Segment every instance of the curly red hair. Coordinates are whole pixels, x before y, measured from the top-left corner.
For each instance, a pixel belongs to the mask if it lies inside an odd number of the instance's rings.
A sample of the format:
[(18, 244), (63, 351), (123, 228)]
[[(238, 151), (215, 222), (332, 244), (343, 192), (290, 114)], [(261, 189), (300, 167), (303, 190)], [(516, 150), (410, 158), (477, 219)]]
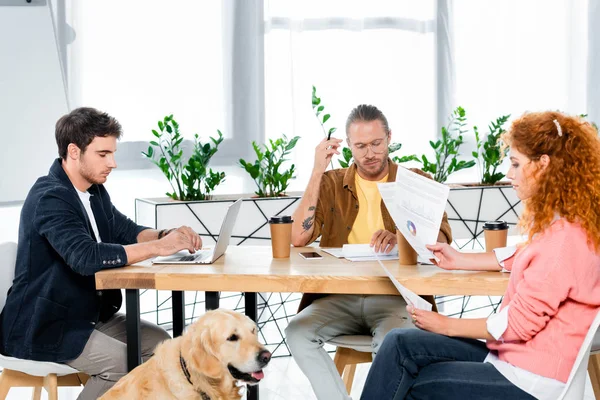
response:
[[(560, 112), (547, 111), (526, 113), (512, 123), (511, 129), (502, 135), (505, 145), (515, 148), (534, 162), (539, 160), (542, 155), (549, 155), (550, 162), (545, 169), (539, 168), (539, 163), (534, 163), (535, 194), (524, 202), (525, 207), (519, 224), (530, 237), (543, 231), (551, 225), (556, 213), (570, 222), (579, 223), (587, 233), (588, 243), (596, 252), (600, 252), (600, 141), (596, 128), (588, 122), (577, 116), (570, 116)], [(560, 129), (554, 121), (560, 125)]]

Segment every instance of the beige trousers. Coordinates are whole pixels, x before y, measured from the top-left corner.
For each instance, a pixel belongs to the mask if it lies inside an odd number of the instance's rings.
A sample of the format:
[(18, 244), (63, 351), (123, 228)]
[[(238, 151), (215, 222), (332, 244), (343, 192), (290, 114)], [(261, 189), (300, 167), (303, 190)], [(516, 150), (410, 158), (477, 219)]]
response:
[[(87, 342), (81, 355), (77, 358), (65, 364), (91, 376), (77, 400), (95, 400), (111, 388), (119, 379), (127, 374), (127, 359), (125, 315), (118, 313), (104, 323), (99, 322)], [(141, 333), (141, 351), (142, 361), (145, 361), (153, 355), (154, 348), (163, 341), (170, 338), (169, 334), (161, 328), (142, 319), (140, 323)]]

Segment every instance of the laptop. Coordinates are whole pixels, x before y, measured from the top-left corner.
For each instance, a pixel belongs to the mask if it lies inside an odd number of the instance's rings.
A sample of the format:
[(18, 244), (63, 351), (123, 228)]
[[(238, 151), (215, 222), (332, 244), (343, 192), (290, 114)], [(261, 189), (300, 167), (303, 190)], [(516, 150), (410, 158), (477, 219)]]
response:
[(229, 244), (233, 229), (242, 204), (242, 199), (239, 199), (229, 206), (225, 217), (222, 223), (217, 241), (215, 247), (211, 249), (200, 250), (193, 254), (189, 254), (187, 249), (174, 255), (163, 257), (157, 257), (151, 262), (154, 264), (212, 264), (224, 254)]

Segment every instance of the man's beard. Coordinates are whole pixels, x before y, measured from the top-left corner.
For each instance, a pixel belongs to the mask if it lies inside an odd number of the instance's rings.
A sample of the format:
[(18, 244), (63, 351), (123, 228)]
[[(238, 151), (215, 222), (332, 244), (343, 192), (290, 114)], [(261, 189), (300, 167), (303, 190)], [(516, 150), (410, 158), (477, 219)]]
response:
[[(358, 168), (366, 177), (374, 178), (379, 176), (385, 169), (387, 165), (387, 155), (382, 158), (374, 158), (370, 160), (366, 160), (360, 161), (354, 160)], [(370, 166), (364, 166), (363, 163), (366, 162), (375, 161), (375, 160), (379, 161), (379, 168), (374, 171), (370, 169), (366, 169)]]
[(105, 179), (103, 180), (96, 179), (91, 172), (87, 165), (85, 161), (81, 160), (80, 167), (80, 174), (88, 183), (97, 185), (105, 183)]

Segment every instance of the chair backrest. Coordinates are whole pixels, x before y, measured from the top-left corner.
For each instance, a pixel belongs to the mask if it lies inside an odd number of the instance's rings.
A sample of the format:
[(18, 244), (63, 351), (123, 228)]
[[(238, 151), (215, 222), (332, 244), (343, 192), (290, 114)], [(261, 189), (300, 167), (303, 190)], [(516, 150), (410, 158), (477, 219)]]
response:
[(592, 354), (599, 353), (600, 351), (600, 329), (597, 331), (592, 343), (592, 348), (591, 350)]
[(578, 354), (575, 362), (564, 390), (558, 400), (578, 400), (583, 399), (588, 366), (588, 363), (593, 340), (600, 326), (600, 310), (591, 325)]
[(2, 309), (6, 301), (8, 291), (12, 284), (14, 278), (16, 261), (17, 248), (17, 244), (13, 242), (0, 243), (0, 312)]

